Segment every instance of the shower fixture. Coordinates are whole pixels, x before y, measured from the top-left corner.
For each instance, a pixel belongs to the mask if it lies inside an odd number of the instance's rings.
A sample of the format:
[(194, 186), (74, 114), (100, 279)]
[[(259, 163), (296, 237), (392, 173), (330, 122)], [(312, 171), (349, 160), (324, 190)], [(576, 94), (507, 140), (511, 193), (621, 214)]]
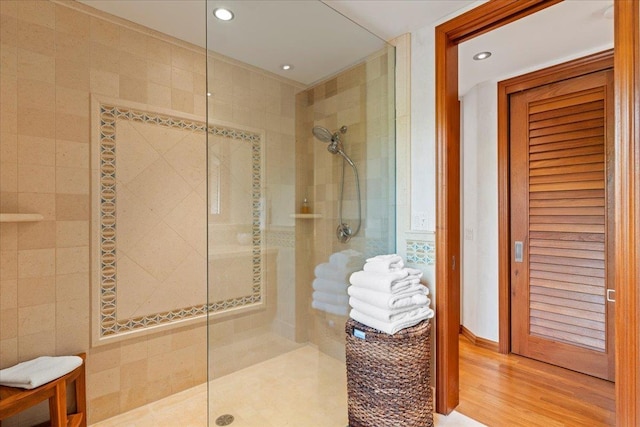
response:
[[(340, 189), (339, 208), (339, 224), (336, 230), (337, 239), (342, 243), (346, 243), (353, 237), (357, 235), (361, 228), (362, 219), (361, 218), (361, 198), (358, 173), (357, 169), (353, 161), (344, 151), (344, 146), (340, 135), (344, 135), (347, 131), (347, 126), (342, 126), (338, 131), (331, 133), (326, 127), (316, 126), (312, 130), (313, 135), (319, 140), (328, 144), (327, 149), (331, 154), (338, 154), (343, 158), (342, 167), (342, 176)], [(358, 201), (358, 225), (354, 232), (349, 225), (343, 221), (343, 205), (345, 174), (345, 163), (348, 163), (352, 168), (354, 173), (356, 185)]]

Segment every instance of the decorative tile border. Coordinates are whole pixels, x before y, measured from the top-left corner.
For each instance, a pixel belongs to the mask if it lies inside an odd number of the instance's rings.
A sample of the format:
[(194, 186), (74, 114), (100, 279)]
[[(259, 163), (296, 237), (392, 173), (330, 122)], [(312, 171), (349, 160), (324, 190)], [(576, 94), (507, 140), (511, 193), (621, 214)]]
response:
[(295, 232), (292, 228), (292, 230), (269, 230), (266, 234), (266, 238), (267, 246), (270, 247), (295, 248)]
[(427, 265), (435, 265), (435, 242), (412, 239), (408, 239), (406, 242), (406, 259), (408, 263)]
[[(100, 104), (99, 109), (99, 256), (99, 316), (99, 337), (108, 337), (191, 318), (206, 314), (219, 312), (262, 302), (262, 257), (261, 248), (263, 239), (260, 226), (262, 158), (260, 134), (219, 126), (207, 125), (206, 123), (106, 104)], [(116, 204), (117, 199), (116, 184), (116, 123), (117, 119), (151, 124), (201, 133), (244, 141), (251, 143), (252, 153), (252, 263), (253, 283), (250, 295), (143, 316), (121, 320), (117, 320), (117, 267), (116, 263), (117, 231)]]

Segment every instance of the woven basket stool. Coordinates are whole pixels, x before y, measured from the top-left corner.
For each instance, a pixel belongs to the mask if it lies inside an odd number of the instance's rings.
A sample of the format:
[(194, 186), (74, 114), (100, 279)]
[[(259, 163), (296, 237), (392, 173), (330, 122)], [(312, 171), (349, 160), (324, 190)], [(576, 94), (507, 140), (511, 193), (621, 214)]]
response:
[(431, 320), (426, 320), (412, 327), (404, 329), (392, 336), (349, 319), (345, 325), (346, 339), (346, 356), (349, 427), (433, 427), (433, 405), (430, 381)]

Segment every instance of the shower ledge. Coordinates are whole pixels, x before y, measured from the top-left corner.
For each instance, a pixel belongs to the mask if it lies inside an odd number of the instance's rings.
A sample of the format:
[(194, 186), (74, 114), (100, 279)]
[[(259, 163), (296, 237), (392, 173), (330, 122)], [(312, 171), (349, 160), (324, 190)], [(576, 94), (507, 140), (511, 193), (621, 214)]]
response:
[(292, 218), (299, 219), (317, 219), (322, 218), (322, 215), (320, 214), (310, 213), (304, 214), (300, 213), (298, 214), (290, 214), (291, 219)]
[(43, 215), (39, 214), (15, 213), (0, 213), (0, 223), (17, 222), (35, 222), (43, 220)]

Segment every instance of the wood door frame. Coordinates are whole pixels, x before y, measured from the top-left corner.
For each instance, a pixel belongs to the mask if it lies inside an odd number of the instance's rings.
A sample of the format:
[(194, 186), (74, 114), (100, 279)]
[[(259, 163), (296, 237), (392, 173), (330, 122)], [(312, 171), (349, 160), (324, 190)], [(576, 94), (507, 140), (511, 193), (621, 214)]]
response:
[(615, 0), (614, 5), (614, 43), (615, 49), (614, 69), (616, 137), (615, 141), (614, 184), (616, 191), (615, 205), (614, 257), (616, 288), (616, 357), (616, 421), (619, 426), (640, 425), (640, 370), (638, 366), (640, 355), (640, 264), (639, 239), (640, 227), (640, 1), (636, 0), (625, 1)]
[(614, 51), (611, 49), (550, 67), (498, 82), (498, 150), (498, 243), (499, 253), (498, 258), (499, 334), (498, 349), (500, 353), (507, 354), (511, 352), (511, 283), (510, 262), (511, 256), (510, 213), (509, 146), (509, 98), (510, 94), (580, 76), (613, 68), (614, 64)]
[[(460, 198), (459, 177), (460, 117), (458, 98), (458, 44), (558, 3), (560, 0), (491, 0), (474, 9), (440, 25), (435, 29), (436, 172), (436, 411), (448, 415), (459, 403), (458, 338), (460, 319), (460, 285), (452, 273), (456, 267), (451, 261), (459, 258)], [(616, 413), (618, 425), (638, 425), (640, 421), (640, 370), (637, 365), (640, 354), (640, 291), (640, 264), (638, 251), (640, 226), (640, 163), (640, 119), (640, 36), (638, 28), (640, 21), (638, 0), (616, 0), (614, 4), (616, 133), (615, 144), (615, 256), (617, 294), (616, 313)]]

